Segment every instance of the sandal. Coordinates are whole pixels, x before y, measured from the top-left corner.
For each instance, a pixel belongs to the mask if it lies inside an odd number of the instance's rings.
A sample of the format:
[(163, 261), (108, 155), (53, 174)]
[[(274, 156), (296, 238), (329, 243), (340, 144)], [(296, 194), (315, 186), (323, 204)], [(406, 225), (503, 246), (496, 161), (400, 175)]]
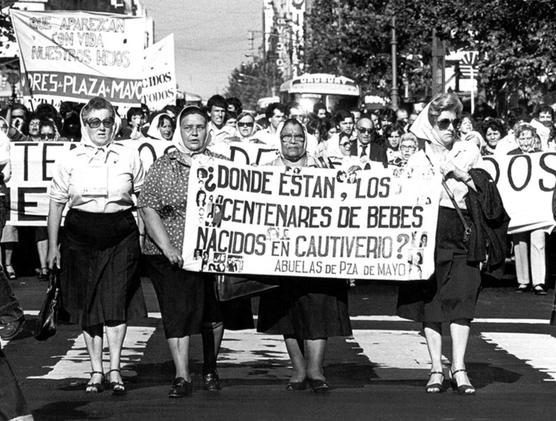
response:
[(460, 373), (467, 373), (467, 369), (459, 369), (454, 371), (450, 371), (450, 377), (451, 385), (453, 390), (458, 392), (458, 394), (466, 396), (474, 395), (476, 391), (474, 387), (469, 383), (465, 383), (460, 385), (455, 378), (455, 374)]
[[(443, 392), (444, 373), (441, 371), (431, 371), (430, 373), (429, 382), (425, 387), (426, 394), (427, 393), (439, 393)], [(432, 380), (432, 376), (434, 375), (440, 375), (441, 377), (441, 381), (439, 382), (430, 383)]]
[(17, 277), (12, 265), (6, 265), (5, 268), (5, 272), (8, 279), (13, 280), (17, 278)]
[[(121, 396), (126, 395), (127, 391), (124, 384), (121, 382), (113, 381), (109, 381), (109, 386), (112, 390), (113, 391), (113, 395), (117, 396)], [(112, 369), (107, 372), (108, 376), (111, 372), (116, 372), (120, 374), (121, 377), (121, 374), (120, 369)]]
[(48, 279), (49, 271), (47, 267), (43, 267), (40, 269), (36, 269), (37, 275), (38, 280), (42, 282), (48, 281)]
[(90, 372), (91, 375), (91, 379), (96, 374), (98, 374), (102, 376), (102, 380), (99, 384), (99, 382), (93, 383), (87, 383), (85, 391), (87, 392), (85, 393), (100, 393), (104, 391), (104, 385), (103, 387), (104, 377), (104, 373), (99, 371), (94, 371)]

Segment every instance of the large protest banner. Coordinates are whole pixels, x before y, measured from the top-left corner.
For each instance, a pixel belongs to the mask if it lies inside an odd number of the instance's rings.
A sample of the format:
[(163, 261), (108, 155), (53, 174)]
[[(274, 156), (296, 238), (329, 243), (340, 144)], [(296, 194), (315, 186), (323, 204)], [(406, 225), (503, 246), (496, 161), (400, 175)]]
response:
[(145, 20), (141, 17), (92, 12), (57, 11), (41, 12), (33, 12), (10, 9), (11, 18), (21, 54), (20, 58), (21, 68), (26, 74), (23, 88), (26, 95), (47, 100), (65, 100), (83, 102), (97, 96), (105, 97), (115, 105), (129, 105), (140, 104), (142, 87), (142, 74)]
[[(48, 191), (52, 174), (52, 169), (56, 159), (68, 149), (76, 147), (79, 143), (63, 142), (44, 142), (12, 142), (11, 149), (12, 176), (7, 184), (10, 198), (10, 210), (8, 224), (22, 226), (34, 226), (45, 225), (48, 211)], [(268, 163), (277, 157), (277, 151), (264, 145), (233, 142), (218, 149), (218, 153), (239, 163), (250, 164)], [(156, 159), (174, 147), (171, 142), (153, 139), (143, 139), (139, 140), (121, 140), (127, 146), (138, 149), (145, 171), (149, 168)]]
[(509, 229), (510, 234), (528, 231), (535, 229), (546, 229), (549, 233), (556, 224), (552, 213), (552, 200), (556, 184), (556, 152), (546, 152), (521, 155), (483, 156), (483, 166), (491, 175), (496, 183), (503, 201), (505, 209), (511, 218)]
[(222, 160), (202, 157), (194, 161), (190, 174), (183, 254), (185, 269), (196, 271), (317, 277), (407, 280), (428, 278), (434, 270), (433, 255), (441, 181), (434, 175), (418, 178), (409, 178), (379, 166), (370, 171), (360, 170), (349, 173), (343, 170), (311, 168), (296, 169), (268, 166), (248, 166)]
[(176, 100), (177, 82), (175, 71), (174, 44), (174, 36), (172, 34), (144, 50), (143, 86), (142, 93), (142, 103), (146, 104), (150, 110), (159, 110), (169, 104), (175, 104)]

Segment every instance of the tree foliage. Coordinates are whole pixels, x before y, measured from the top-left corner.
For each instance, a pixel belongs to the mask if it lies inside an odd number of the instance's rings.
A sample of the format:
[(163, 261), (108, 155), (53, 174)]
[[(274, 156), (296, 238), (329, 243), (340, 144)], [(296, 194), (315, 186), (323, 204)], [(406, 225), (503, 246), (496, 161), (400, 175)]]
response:
[(359, 81), (364, 89), (373, 90), (382, 89), (385, 94), (391, 80), (390, 25), (392, 16), (396, 16), (397, 25), (399, 74), (406, 73), (414, 90), (430, 84), (430, 67), (432, 30), (436, 29), (438, 35), (445, 40), (450, 50), (462, 49), (479, 51), (479, 83), (489, 99), (494, 100), (497, 95), (519, 91), (529, 96), (536, 92), (545, 92), (555, 86), (556, 40), (556, 2), (551, 0), (337, 0), (315, 0), (308, 18), (308, 34), (306, 50), (307, 63), (310, 71), (327, 71), (353, 77)]
[(257, 100), (263, 97), (270, 96), (272, 92), (282, 81), (282, 77), (273, 60), (262, 60), (258, 59), (252, 62), (244, 63), (233, 70), (228, 80), (228, 86), (225, 92), (226, 97), (236, 97), (240, 99), (244, 108), (254, 110), (256, 107)]

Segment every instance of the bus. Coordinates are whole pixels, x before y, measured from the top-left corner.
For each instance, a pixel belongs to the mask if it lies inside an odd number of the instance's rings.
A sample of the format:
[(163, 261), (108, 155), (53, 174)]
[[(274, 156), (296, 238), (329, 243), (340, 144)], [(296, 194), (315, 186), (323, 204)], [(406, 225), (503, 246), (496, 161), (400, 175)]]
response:
[(360, 88), (357, 83), (353, 80), (343, 76), (336, 76), (332, 74), (320, 73), (310, 74), (306, 73), (283, 83), (280, 87), (280, 101), (285, 104), (292, 102), (297, 102), (307, 114), (312, 112), (315, 104), (321, 101), (326, 107), (327, 111), (333, 114), (340, 109), (350, 110), (355, 108), (359, 108), (360, 100)]

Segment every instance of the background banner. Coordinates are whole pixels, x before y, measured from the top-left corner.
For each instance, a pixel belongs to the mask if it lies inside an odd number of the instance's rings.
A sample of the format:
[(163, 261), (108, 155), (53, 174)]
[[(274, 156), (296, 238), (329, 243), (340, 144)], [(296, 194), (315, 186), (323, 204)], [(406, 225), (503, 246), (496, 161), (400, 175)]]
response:
[(143, 88), (142, 91), (142, 103), (146, 104), (150, 110), (160, 110), (165, 106), (169, 104), (175, 104), (176, 100), (177, 81), (175, 71), (174, 46), (174, 36), (171, 34), (160, 41), (149, 47), (144, 50)]
[(296, 169), (268, 166), (248, 166), (222, 160), (199, 157), (191, 168), (183, 252), (185, 269), (196, 271), (316, 277), (407, 280), (428, 278), (434, 270), (433, 256), (441, 181), (435, 176), (412, 178), (378, 166), (372, 170), (348, 172), (344, 170), (310, 168)]
[(550, 233), (556, 224), (552, 213), (552, 200), (556, 184), (556, 152), (546, 152), (521, 155), (483, 156), (483, 166), (491, 175), (496, 183), (503, 201), (505, 209), (511, 218), (508, 232), (511, 234), (544, 228)]
[(20, 58), (21, 68), (27, 75), (23, 82), (24, 94), (40, 99), (85, 102), (96, 96), (105, 97), (115, 105), (126, 105), (141, 104), (142, 77), (145, 19), (140, 17), (93, 12), (75, 12), (63, 11), (33, 12), (10, 9), (11, 18), (21, 54)]

